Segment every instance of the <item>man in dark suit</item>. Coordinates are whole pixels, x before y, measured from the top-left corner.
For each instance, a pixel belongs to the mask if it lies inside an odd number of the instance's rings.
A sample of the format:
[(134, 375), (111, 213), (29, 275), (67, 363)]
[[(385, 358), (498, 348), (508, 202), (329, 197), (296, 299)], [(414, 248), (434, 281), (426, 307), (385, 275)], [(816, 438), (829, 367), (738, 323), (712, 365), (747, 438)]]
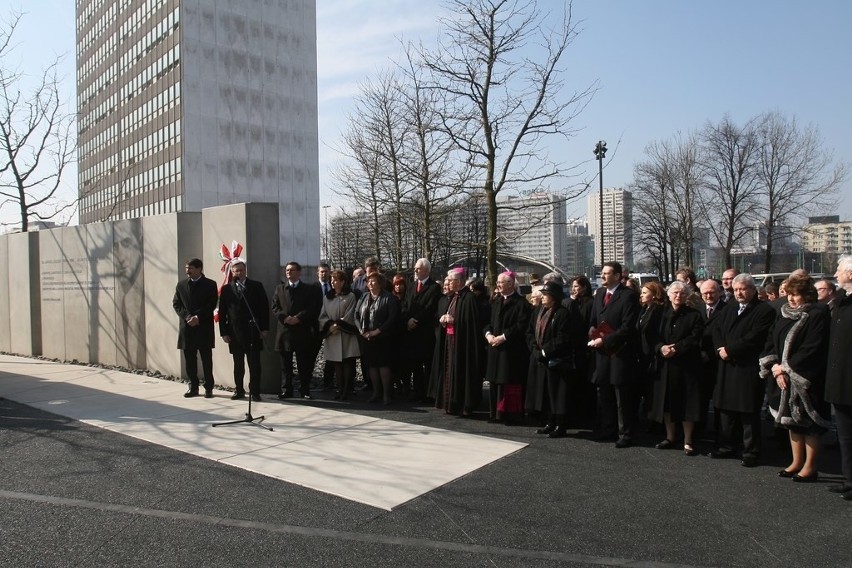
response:
[(261, 353), (263, 346), (263, 339), (268, 335), (269, 323), (269, 300), (262, 283), (246, 278), (246, 262), (238, 257), (230, 264), (231, 282), (222, 289), (219, 307), (219, 330), (223, 341), (229, 345), (229, 350), (233, 357), (234, 369), (235, 394), (231, 398), (235, 400), (245, 398), (244, 380), (246, 358), (249, 366), (249, 390), (253, 401), (260, 401)]
[[(703, 315), (704, 327), (701, 344), (701, 354), (703, 366), (701, 370), (701, 407), (705, 418), (701, 423), (706, 433), (710, 425), (706, 418), (709, 411), (709, 402), (712, 397), (718, 370), (718, 358), (713, 343), (713, 330), (718, 322), (722, 309), (727, 305), (722, 296), (722, 288), (716, 280), (706, 280), (701, 284), (700, 292), (704, 307), (698, 311)], [(714, 412), (713, 430), (718, 430), (718, 414)]]
[(588, 345), (596, 351), (596, 366), (593, 380), (597, 387), (601, 430), (596, 437), (603, 440), (616, 439), (616, 448), (625, 448), (631, 445), (637, 409), (633, 393), (635, 389), (637, 352), (639, 342), (637, 323), (640, 310), (638, 296), (635, 291), (621, 284), (622, 268), (619, 262), (608, 262), (603, 265), (601, 273), (602, 286), (597, 290), (591, 314), (591, 339)]
[(402, 309), (405, 318), (402, 342), (402, 355), (405, 366), (403, 373), (404, 388), (407, 387), (408, 377), (412, 376), (412, 389), (409, 398), (421, 402), (426, 399), (426, 380), (430, 375), (435, 342), (435, 327), (437, 323), (436, 313), (438, 302), (441, 296), (441, 286), (430, 278), (431, 264), (427, 258), (421, 258), (416, 261), (414, 269), (414, 280), (407, 290)]
[(760, 409), (764, 398), (765, 385), (759, 374), (759, 358), (770, 330), (776, 319), (776, 312), (770, 304), (759, 300), (754, 279), (748, 274), (740, 274), (733, 278), (732, 286), (734, 299), (722, 312), (713, 330), (714, 349), (719, 360), (717, 379), (713, 396), (714, 404), (719, 415), (719, 432), (717, 449), (711, 453), (711, 458), (734, 458), (735, 432), (738, 426), (742, 426), (742, 466), (752, 467), (758, 464), (761, 447)]
[(531, 304), (517, 292), (516, 278), (513, 272), (506, 271), (498, 276), (496, 286), (497, 294), (492, 302), (491, 320), (485, 329), (485, 338), (488, 345), (487, 349), (486, 378), (490, 385), (490, 420), (511, 422), (519, 420), (523, 413), (524, 397), (523, 390), (526, 384), (529, 360), (529, 351), (526, 339), (526, 332), (532, 312)]
[[(317, 281), (314, 285), (319, 289), (321, 294), (320, 301), (320, 312), (322, 305), (322, 299), (332, 290), (330, 281), (331, 275), (331, 270), (328, 264), (324, 263), (320, 263), (317, 268)], [(323, 368), (323, 390), (334, 390), (334, 363), (329, 361), (324, 361)], [(316, 361), (317, 357), (322, 346), (323, 337), (318, 331), (315, 335), (313, 359)]]
[(178, 348), (183, 350), (187, 374), (190, 380), (190, 389), (183, 395), (188, 398), (199, 395), (198, 359), (200, 355), (204, 377), (205, 398), (212, 398), (212, 391), (214, 384), (212, 368), (212, 350), (215, 346), (214, 319), (213, 315), (218, 301), (218, 292), (216, 282), (203, 276), (203, 264), (200, 259), (194, 258), (187, 261), (185, 268), (187, 279), (180, 281), (177, 285), (173, 300), (173, 308), (180, 317)]
[(837, 436), (841, 460), (842, 484), (829, 487), (829, 491), (841, 494), (845, 500), (852, 501), (852, 351), (849, 347), (849, 339), (852, 334), (852, 262), (852, 256), (845, 255), (840, 257), (836, 274), (839, 289), (846, 292), (845, 296), (839, 297), (832, 318), (825, 388), (825, 400), (833, 405), (837, 429)]
[(300, 398), (311, 399), (310, 387), (316, 355), (315, 348), (319, 314), (322, 302), (321, 288), (301, 282), (301, 266), (298, 262), (290, 261), (284, 268), (284, 280), (277, 286), (273, 300), (272, 310), (278, 322), (275, 344), (275, 349), (280, 353), (282, 372), (281, 392), (277, 397), (282, 400), (293, 397), (293, 359), (295, 355), (300, 385)]

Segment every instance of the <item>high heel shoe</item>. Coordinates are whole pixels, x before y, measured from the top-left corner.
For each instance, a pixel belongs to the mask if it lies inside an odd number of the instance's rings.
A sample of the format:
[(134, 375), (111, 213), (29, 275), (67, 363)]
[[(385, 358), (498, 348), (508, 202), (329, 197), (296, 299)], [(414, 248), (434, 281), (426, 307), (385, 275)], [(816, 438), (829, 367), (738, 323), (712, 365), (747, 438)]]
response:
[(544, 435), (552, 433), (556, 429), (556, 425), (551, 424), (547, 424), (547, 425), (543, 427), (536, 430), (537, 435), (538, 434), (542, 434)]
[(799, 470), (789, 471), (785, 469), (783, 469), (778, 472), (778, 477), (785, 478), (793, 478), (798, 475)]
[(795, 474), (792, 478), (793, 482), (802, 483), (813, 483), (818, 481), (819, 477), (818, 471), (809, 476), (803, 476), (799, 474)]

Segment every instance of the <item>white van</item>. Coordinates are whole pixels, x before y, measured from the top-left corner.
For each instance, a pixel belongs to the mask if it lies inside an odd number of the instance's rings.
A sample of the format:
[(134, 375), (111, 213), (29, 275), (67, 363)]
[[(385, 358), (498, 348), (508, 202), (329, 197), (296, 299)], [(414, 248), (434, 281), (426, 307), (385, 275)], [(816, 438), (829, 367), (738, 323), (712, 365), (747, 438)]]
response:
[(660, 280), (657, 274), (653, 273), (632, 273), (628, 275), (630, 279), (633, 279), (638, 282), (640, 288), (645, 284), (649, 282), (659, 282)]

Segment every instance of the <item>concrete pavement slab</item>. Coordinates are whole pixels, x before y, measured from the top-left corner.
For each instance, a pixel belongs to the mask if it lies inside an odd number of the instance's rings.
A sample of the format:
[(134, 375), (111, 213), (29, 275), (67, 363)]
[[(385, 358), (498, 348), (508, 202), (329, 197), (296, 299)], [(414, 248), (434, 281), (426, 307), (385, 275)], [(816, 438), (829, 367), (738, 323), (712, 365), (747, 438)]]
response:
[(221, 396), (211, 399), (182, 397), (186, 387), (180, 383), (112, 370), (81, 366), (75, 368), (45, 361), (0, 355), (0, 396), (130, 436), (352, 500), (388, 510), (527, 446), (523, 443), (362, 416), (298, 404), (274, 402), (254, 403), (253, 417), (263, 415), (273, 432), (248, 423), (212, 427), (212, 423), (241, 419), (247, 411), (247, 401), (231, 401)]

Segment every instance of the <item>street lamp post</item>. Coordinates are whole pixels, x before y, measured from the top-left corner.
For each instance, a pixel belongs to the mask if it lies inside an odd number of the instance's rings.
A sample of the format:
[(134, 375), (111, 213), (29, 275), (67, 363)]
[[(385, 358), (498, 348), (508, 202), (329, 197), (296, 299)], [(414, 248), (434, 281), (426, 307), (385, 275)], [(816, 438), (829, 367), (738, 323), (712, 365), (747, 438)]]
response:
[(603, 230), (604, 220), (603, 191), (603, 183), (602, 172), (603, 162), (607, 149), (605, 141), (601, 140), (595, 145), (594, 153), (599, 163), (599, 224), (598, 237), (600, 241), (600, 266), (602, 271), (604, 261), (604, 247)]
[(329, 256), (328, 229), (328, 209), (332, 206), (328, 205), (322, 206), (324, 213), (324, 237), (325, 261), (331, 265), (331, 262)]

